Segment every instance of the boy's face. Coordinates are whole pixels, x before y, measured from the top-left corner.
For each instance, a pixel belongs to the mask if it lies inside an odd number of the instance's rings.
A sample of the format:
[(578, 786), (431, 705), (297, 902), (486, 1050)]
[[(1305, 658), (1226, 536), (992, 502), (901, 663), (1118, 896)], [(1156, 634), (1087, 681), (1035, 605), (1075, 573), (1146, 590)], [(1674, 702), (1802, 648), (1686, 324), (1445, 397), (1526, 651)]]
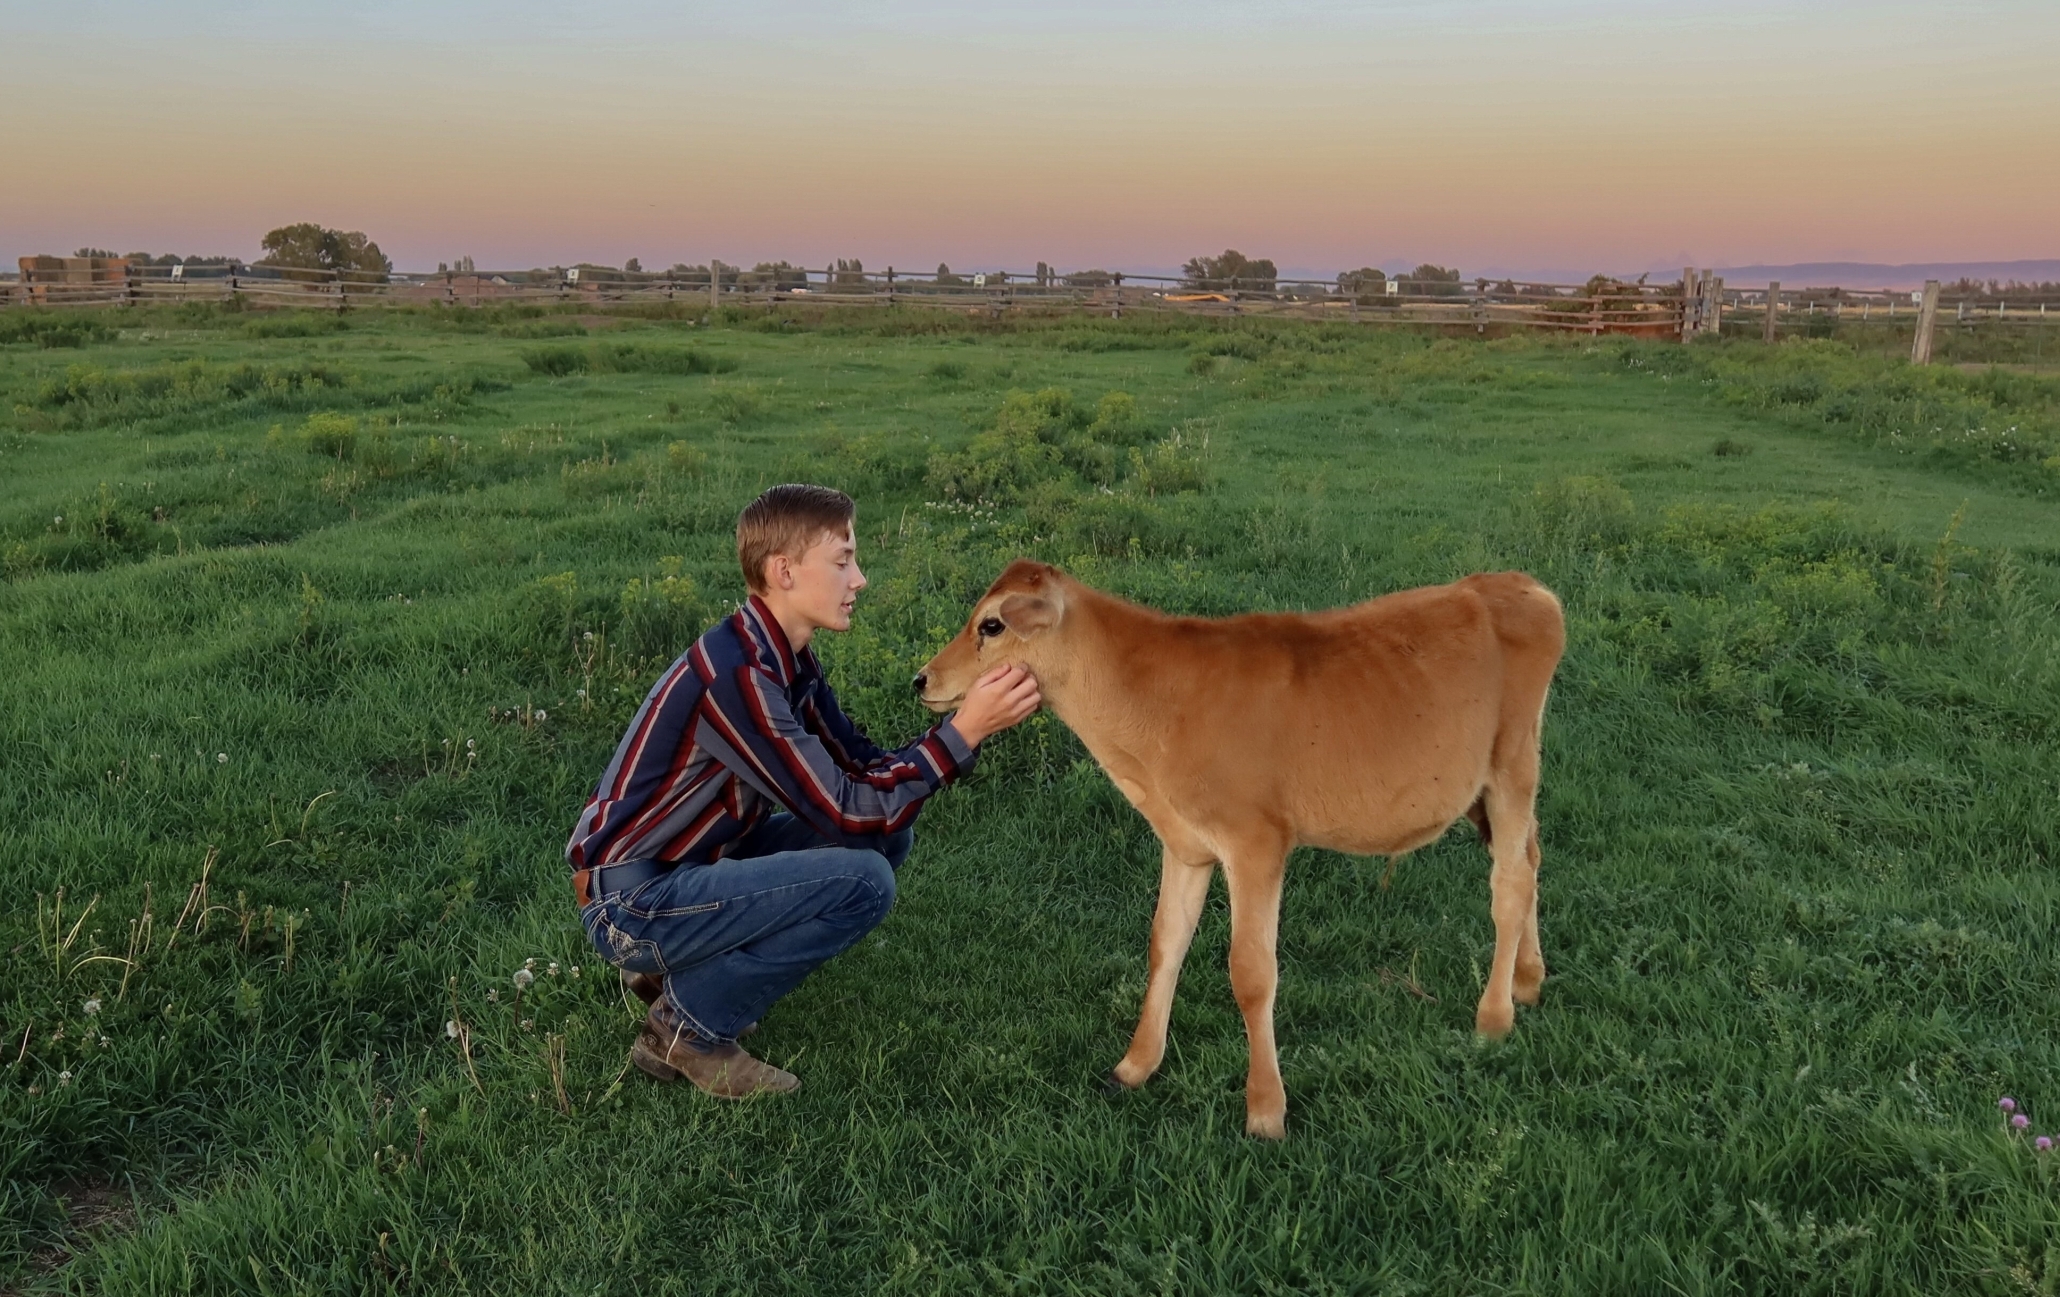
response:
[(848, 631), (857, 593), (868, 584), (856, 559), (854, 531), (849, 529), (840, 534), (825, 533), (798, 558), (776, 554), (767, 560), (768, 591), (777, 592), (781, 602), (819, 630)]

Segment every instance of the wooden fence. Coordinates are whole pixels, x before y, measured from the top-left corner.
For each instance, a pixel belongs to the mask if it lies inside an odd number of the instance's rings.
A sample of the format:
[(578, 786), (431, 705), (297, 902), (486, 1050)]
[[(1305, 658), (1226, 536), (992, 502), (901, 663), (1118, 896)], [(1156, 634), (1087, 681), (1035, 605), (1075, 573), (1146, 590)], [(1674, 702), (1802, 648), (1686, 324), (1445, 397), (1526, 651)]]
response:
[(2002, 327), (2043, 326), (2051, 301), (1993, 296), (1944, 297), (1935, 281), (1918, 293), (1838, 288), (1729, 287), (1711, 271), (1686, 268), (1680, 279), (1658, 285), (1598, 278), (1583, 286), (1512, 280), (1314, 280), (1286, 278), (1212, 281), (1125, 272), (995, 272), (947, 277), (839, 269), (748, 270), (719, 263), (678, 273), (595, 270), (371, 274), (264, 267), (143, 267), (123, 259), (22, 258), (19, 277), (0, 280), (0, 304), (51, 308), (238, 300), (257, 307), (339, 310), (388, 305), (463, 307), (522, 304), (613, 306), (656, 303), (777, 310), (785, 306), (927, 307), (985, 314), (1179, 312), (1206, 316), (1301, 319), (1426, 326), (1481, 333), (1525, 329), (1692, 340), (1756, 318), (1766, 339), (1850, 320), (1910, 321), (1915, 328), (1912, 358), (1924, 364), (1937, 318)]

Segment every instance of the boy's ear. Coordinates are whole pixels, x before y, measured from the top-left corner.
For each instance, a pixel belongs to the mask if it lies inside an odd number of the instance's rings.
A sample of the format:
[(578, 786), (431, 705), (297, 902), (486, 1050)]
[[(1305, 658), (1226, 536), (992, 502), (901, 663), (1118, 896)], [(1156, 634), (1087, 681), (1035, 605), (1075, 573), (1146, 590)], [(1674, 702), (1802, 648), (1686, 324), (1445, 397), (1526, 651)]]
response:
[(1052, 601), (1041, 596), (1014, 594), (1004, 599), (996, 613), (1010, 630), (1026, 636), (1051, 628), (1058, 622), (1058, 609)]

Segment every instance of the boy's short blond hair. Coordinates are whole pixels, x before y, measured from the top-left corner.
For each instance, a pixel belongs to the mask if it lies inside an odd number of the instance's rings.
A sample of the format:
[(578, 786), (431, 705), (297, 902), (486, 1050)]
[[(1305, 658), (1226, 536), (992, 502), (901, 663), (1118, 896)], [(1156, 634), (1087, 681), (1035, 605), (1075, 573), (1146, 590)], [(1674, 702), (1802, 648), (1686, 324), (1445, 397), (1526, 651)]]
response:
[(782, 484), (768, 489), (743, 509), (737, 520), (736, 535), (738, 559), (748, 588), (753, 594), (765, 594), (764, 564), (774, 555), (784, 555), (797, 560), (826, 535), (841, 536), (849, 531), (855, 517), (855, 503), (848, 495), (832, 488), (803, 484)]

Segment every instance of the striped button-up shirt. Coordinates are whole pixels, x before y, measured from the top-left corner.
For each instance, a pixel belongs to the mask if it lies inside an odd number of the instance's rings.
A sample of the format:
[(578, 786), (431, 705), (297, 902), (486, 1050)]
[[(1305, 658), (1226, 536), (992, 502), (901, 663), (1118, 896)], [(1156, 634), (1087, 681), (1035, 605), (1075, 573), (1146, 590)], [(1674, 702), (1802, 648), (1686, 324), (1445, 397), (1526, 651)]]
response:
[(870, 848), (914, 822), (924, 799), (971, 767), (975, 754), (948, 720), (896, 753), (878, 748), (842, 713), (811, 649), (795, 653), (768, 607), (754, 595), (735, 615), (711, 628), (659, 678), (641, 705), (574, 828), (566, 853), (574, 872), (639, 859), (692, 864), (713, 863), (779, 806), (790, 810), (830, 841)]

